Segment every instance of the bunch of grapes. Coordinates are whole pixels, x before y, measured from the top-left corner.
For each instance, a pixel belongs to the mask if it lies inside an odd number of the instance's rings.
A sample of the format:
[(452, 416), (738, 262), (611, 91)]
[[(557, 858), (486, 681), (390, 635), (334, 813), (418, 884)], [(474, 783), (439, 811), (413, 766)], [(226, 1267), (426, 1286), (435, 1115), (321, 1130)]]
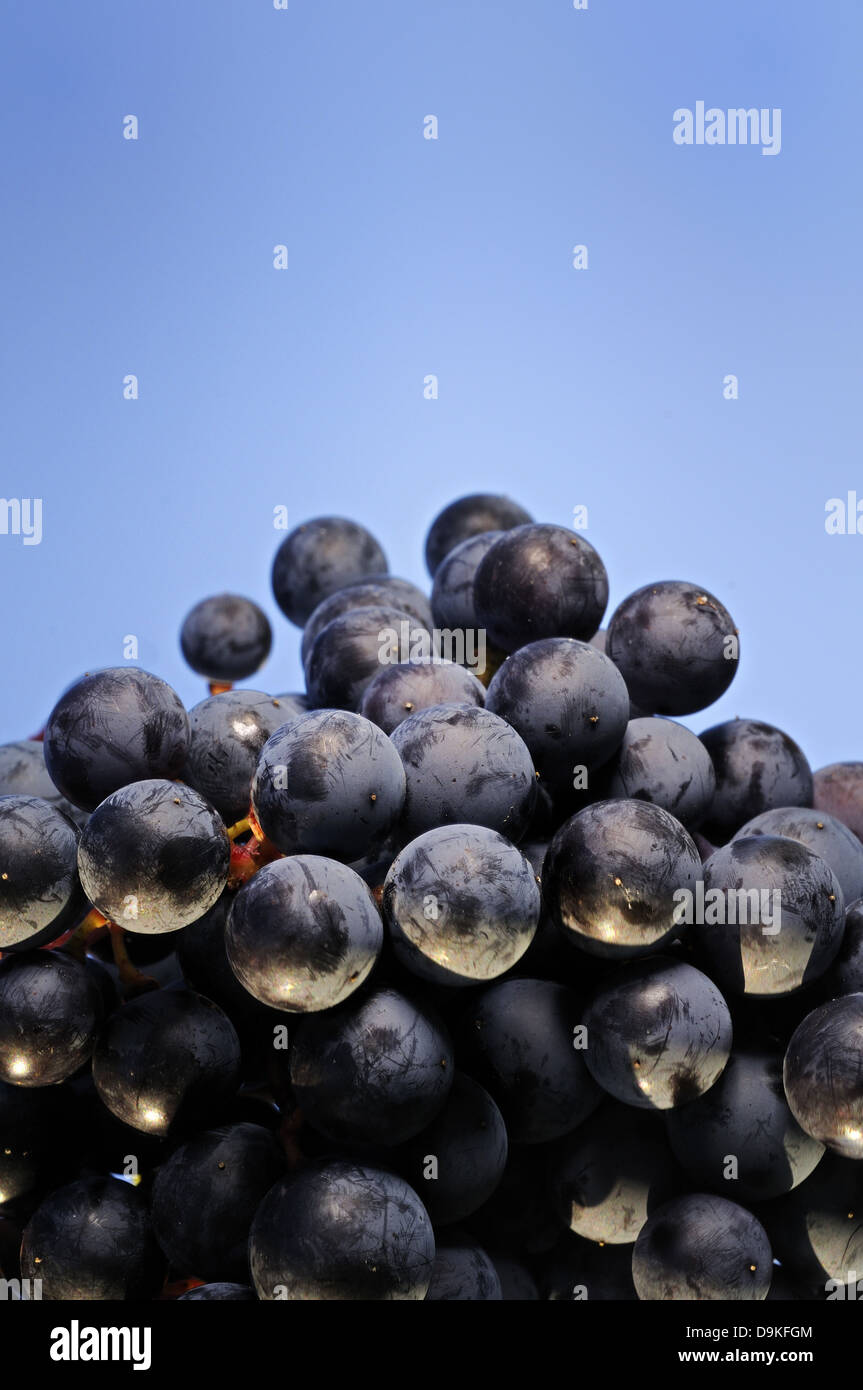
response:
[(382, 546), (361, 524), (328, 516), (297, 527), (277, 550), (271, 580), (280, 611), (301, 630), (305, 692), (273, 693), (244, 686), (269, 656), (272, 627), (256, 602), (227, 593), (202, 600), (182, 622), (181, 650), (211, 692), (190, 710), (160, 677), (131, 666), (89, 672), (62, 693), (39, 738), (0, 747), (0, 1277), (39, 1282), (43, 1299), (330, 1300), (824, 1299), (863, 1268), (863, 762), (841, 763), (814, 773), (792, 737), (759, 719), (737, 718), (696, 734), (678, 721), (710, 706), (734, 680), (741, 638), (724, 604), (693, 582), (657, 580), (624, 599), (602, 630), (610, 590), (604, 563), (581, 533), (536, 521), (509, 499), (484, 494), (456, 500), (434, 519), (425, 544), (432, 593), (390, 575)]

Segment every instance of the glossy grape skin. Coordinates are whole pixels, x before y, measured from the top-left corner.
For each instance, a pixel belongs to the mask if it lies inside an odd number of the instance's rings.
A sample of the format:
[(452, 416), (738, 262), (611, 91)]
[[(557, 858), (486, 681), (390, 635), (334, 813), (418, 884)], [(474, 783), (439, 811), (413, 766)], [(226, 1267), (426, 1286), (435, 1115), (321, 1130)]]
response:
[(10, 955), (0, 961), (0, 1079), (14, 1085), (30, 1087), (53, 1085), (73, 1075), (92, 1055), (104, 1009), (99, 992), (85, 967), (66, 954), (36, 950)]
[[(782, 1055), (749, 1050), (734, 1050), (722, 1075), (706, 1094), (667, 1113), (665, 1121), (671, 1147), (693, 1183), (704, 1190), (719, 1190), (746, 1204), (779, 1197), (805, 1180), (821, 1160), (825, 1148), (801, 1130), (788, 1106), (782, 1085)], [(728, 1156), (737, 1159), (736, 1173), (728, 1177)]]
[(408, 581), (390, 575), (382, 575), (337, 590), (316, 607), (304, 625), (301, 646), (301, 662), (306, 669), (317, 635), (331, 622), (358, 608), (379, 607), (398, 610), (421, 627), (431, 629), (432, 615), (429, 601), (419, 588)]
[(463, 1018), (458, 1063), (490, 1093), (502, 1112), (511, 1143), (540, 1144), (563, 1136), (580, 1124), (599, 1104), (602, 1093), (589, 1074), (584, 1061), (585, 1052), (576, 1048), (576, 1028), (581, 1024), (581, 1002), (571, 990), (548, 980), (512, 979), (493, 984), (471, 1002)]
[(418, 1196), (403, 1180), (390, 1172), (351, 1161), (335, 1161), (302, 1169), (279, 1182), (262, 1201), (252, 1226), (249, 1249), (252, 1281), (260, 1300), (419, 1301), (425, 1298), (433, 1268), (435, 1245), (430, 1219)]
[(220, 693), (203, 700), (189, 711), (190, 743), (183, 779), (217, 809), (228, 826), (248, 816), (251, 782), (263, 746), (276, 730), (301, 715), (284, 707), (281, 701), (262, 692), (242, 689)]
[(371, 722), (348, 711), (319, 710), (276, 732), (264, 745), (252, 783), (252, 806), (265, 835), (285, 854), (309, 853), (351, 862), (378, 849), (390, 834), (402, 813), (405, 797), (405, 772), (391, 741)]
[(608, 601), (608, 578), (604, 564), (593, 546), (580, 534), (556, 525), (530, 524), (508, 531), (490, 548), (477, 569), (474, 584), (474, 601), (480, 626), (486, 629), (491, 643), (509, 653), (529, 643), (548, 637), (569, 637), (587, 642), (599, 627)]
[(848, 761), (828, 765), (816, 771), (813, 776), (813, 804), (816, 809), (824, 811), (835, 817), (848, 827), (858, 838), (863, 839), (863, 761)]
[(775, 1251), (788, 1273), (824, 1294), (825, 1280), (832, 1279), (851, 1284), (863, 1277), (863, 1166), (857, 1161), (828, 1152), (810, 1176), (790, 1193), (759, 1208), (759, 1215), (765, 1225)]
[(700, 828), (708, 839), (722, 846), (745, 824), (765, 811), (781, 807), (812, 806), (813, 781), (810, 767), (801, 749), (790, 737), (775, 727), (759, 721), (738, 718), (712, 727), (699, 735), (711, 758), (716, 779), (716, 791), (708, 815)]
[[(456, 1072), (451, 1091), (442, 1109), (430, 1125), (393, 1155), (393, 1163), (421, 1197), (436, 1228), (463, 1220), (481, 1207), (496, 1189), (505, 1169), (508, 1150), (507, 1132), (500, 1110), (485, 1089), (464, 1073)], [(434, 1170), (429, 1163), (429, 1156), (437, 1160)]]
[(373, 536), (358, 523), (339, 517), (314, 518), (295, 529), (282, 541), (274, 559), (271, 577), (273, 592), (280, 609), (296, 625), (302, 627), (319, 603), (336, 590), (362, 581), (368, 577), (387, 573), (388, 565), (385, 554)]
[(233, 1024), (215, 1004), (189, 990), (160, 990), (129, 1001), (107, 1020), (93, 1057), (93, 1077), (101, 1099), (108, 1109), (131, 1128), (162, 1137), (176, 1134), (188, 1125), (201, 1121), (234, 1094), (240, 1077), (240, 1046)]
[(851, 903), (846, 909), (844, 932), (839, 952), (822, 980), (826, 997), (831, 998), (841, 995), (863, 992), (863, 899)]
[(453, 822), (485, 825), (517, 843), (526, 830), (536, 800), (536, 776), (528, 749), (521, 738), (505, 721), (483, 708), (445, 705), (427, 708), (405, 720), (392, 734), (392, 743), (404, 764), (407, 785), (404, 812), (399, 830), (404, 842), (428, 830)]
[(609, 1244), (633, 1244), (651, 1212), (674, 1195), (677, 1173), (660, 1118), (614, 1101), (607, 1101), (557, 1146), (550, 1160), (549, 1179), (555, 1207), (562, 1222), (580, 1237)]
[(667, 718), (641, 717), (629, 721), (620, 746), (599, 773), (599, 794), (602, 798), (640, 800), (659, 806), (670, 813), (690, 832), (698, 826), (709, 812), (715, 794), (716, 780), (710, 756), (701, 741), (686, 727)]
[(486, 1252), (475, 1242), (462, 1239), (455, 1243), (437, 1241), (431, 1280), (425, 1301), (501, 1301), (502, 1297), (500, 1282), (494, 1265)]
[(248, 1237), (251, 1223), (264, 1196), (285, 1172), (285, 1156), (276, 1138), (267, 1130), (252, 1123), (229, 1124), (198, 1134), (178, 1147), (156, 1172), (151, 1201), (151, 1218), (154, 1235), (173, 1269), (181, 1276), (217, 1281), (243, 1280), (248, 1268)]
[(665, 1110), (681, 1105), (708, 1091), (721, 1075), (730, 1055), (732, 1036), (731, 1016), (722, 995), (708, 977), (685, 962), (658, 956), (624, 964), (595, 992), (583, 1016), (588, 1040), (584, 1055), (588, 1069), (598, 1084), (616, 1099), (636, 1107)]
[(542, 870), (543, 895), (553, 919), (577, 945), (592, 955), (621, 959), (643, 955), (671, 941), (683, 928), (674, 920), (675, 894), (679, 889), (694, 892), (697, 880), (701, 878), (701, 858), (688, 832), (670, 813), (648, 802), (607, 800), (590, 805), (562, 825), (551, 841)]
[(77, 874), (77, 828), (62, 812), (39, 798), (30, 796), (1, 796), (0, 801), (0, 952), (19, 944), (34, 946), (49, 943), (62, 933), (63, 927), (54, 928), (71, 905), (84, 906)]
[(783, 1064), (784, 1087), (791, 1111), (804, 1131), (842, 1157), (859, 1160), (863, 1157), (863, 992), (840, 997), (820, 1006), (807, 1015), (791, 1037)]
[[(652, 714), (685, 715), (702, 709), (716, 701), (730, 685), (738, 668), (737, 630), (727, 609), (707, 591), (689, 582), (672, 580), (646, 585), (627, 597), (614, 612), (609, 622), (606, 640), (606, 654), (619, 667), (635, 704)], [(736, 646), (730, 646), (728, 639), (733, 638)]]
[(407, 634), (408, 652), (416, 641), (424, 641), (431, 653), (431, 640), (427, 630), (406, 612), (394, 607), (370, 606), (350, 610), (328, 624), (316, 636), (305, 669), (309, 700), (313, 708), (341, 708), (357, 712), (367, 686), (385, 665), (392, 664), (393, 645), (400, 654), (403, 633)]
[(458, 499), (446, 506), (434, 519), (427, 534), (425, 545), (426, 566), (431, 575), (435, 576), (440, 565), (457, 546), (474, 537), (490, 531), (506, 531), (532, 522), (532, 517), (519, 505), (507, 497), (493, 494), (471, 494)]
[(244, 1055), (252, 1064), (271, 1054), (275, 1027), (285, 1025), (284, 1013), (261, 1004), (243, 987), (232, 969), (228, 959), (225, 938), (228, 915), (234, 900), (234, 894), (227, 889), (212, 909), (196, 922), (183, 929), (177, 939), (177, 958), (187, 987), (218, 1005), (231, 1020), (240, 1038)]
[[(725, 990), (755, 996), (785, 995), (822, 976), (838, 952), (843, 934), (845, 906), (840, 884), (827, 863), (797, 840), (767, 835), (738, 838), (714, 853), (704, 866), (705, 922), (691, 926), (691, 936), (708, 963), (708, 969)], [(750, 890), (759, 891), (759, 909), (757, 914), (746, 904), (748, 922), (708, 921), (707, 895), (719, 891), (728, 917), (729, 893)], [(762, 920), (760, 893), (780, 893), (780, 899), (767, 898), (771, 921)], [(772, 921), (775, 902), (781, 907), (778, 921)]]
[(258, 1301), (255, 1293), (249, 1285), (226, 1282), (214, 1282), (199, 1286), (182, 1295), (175, 1301)]
[(863, 846), (851, 830), (840, 821), (826, 813), (802, 806), (767, 810), (747, 823), (734, 835), (733, 840), (760, 835), (786, 837), (799, 842), (826, 861), (839, 881), (846, 905), (863, 896)]
[(313, 1127), (332, 1141), (390, 1147), (406, 1142), (432, 1122), (443, 1107), (453, 1082), (454, 1062), (451, 1040), (439, 1020), (392, 988), (382, 988), (326, 1014), (304, 1018), (297, 1027), (290, 1059), (291, 1082), (297, 1105)]
[(412, 714), (433, 706), (445, 704), (470, 704), (481, 708), (485, 703), (485, 688), (475, 675), (453, 661), (406, 662), (385, 666), (373, 677), (363, 694), (359, 712), (389, 735)]
[(165, 780), (155, 779), (133, 783), (112, 794), (93, 812), (80, 838), (77, 867), (85, 894), (104, 916), (132, 932), (155, 933), (175, 931), (200, 917), (216, 902), (227, 882), (230, 860), (230, 841), (218, 812), (194, 789)]
[(766, 1298), (772, 1277), (772, 1252), (766, 1231), (753, 1214), (733, 1201), (707, 1194), (694, 1193), (675, 1198), (658, 1209), (642, 1229), (633, 1252), (633, 1276), (639, 1299), (649, 1301), (684, 1300), (711, 1301), (760, 1301)]
[(370, 889), (352, 869), (336, 861), (315, 855), (295, 855), (264, 866), (238, 893), (230, 914), (226, 935), (227, 957), (239, 981), (260, 1003), (291, 1013), (306, 1013), (330, 1008), (344, 1002), (366, 979), (374, 965), (383, 943), (383, 923)]
[(21, 1256), (22, 1278), (42, 1280), (42, 1300), (60, 1301), (67, 1300), (146, 1300), (156, 1296), (163, 1277), (164, 1262), (151, 1231), (146, 1200), (139, 1190), (118, 1178), (110, 1177), (80, 1180), (54, 1191), (35, 1212), (24, 1232)]
[(466, 985), (492, 980), (510, 969), (526, 951), (535, 933), (540, 913), (540, 890), (531, 865), (511, 842), (499, 833), (482, 826), (452, 825), (429, 831), (410, 842), (394, 860), (384, 883), (382, 907), (399, 962), (419, 977), (443, 984)]
[(477, 568), (489, 549), (504, 533), (498, 529), (477, 534), (461, 542), (448, 553), (436, 568), (431, 597), (431, 607), (434, 623), (439, 629), (479, 629), (474, 599), (474, 581)]
[(67, 798), (61, 795), (48, 773), (45, 761), (42, 740), (30, 739), (0, 745), (0, 796), (19, 796), (38, 797), (71, 818), (79, 827), (86, 823), (88, 813), (70, 802)]
[(552, 637), (530, 643), (512, 654), (497, 671), (488, 688), (486, 707), (507, 721), (520, 734), (528, 748), (538, 773), (546, 784), (572, 786), (576, 766), (592, 771), (608, 761), (619, 747), (628, 727), (630, 703), (626, 685), (615, 665), (592, 645), (566, 637)]
[(84, 676), (64, 693), (48, 718), (43, 743), (46, 767), (57, 788), (75, 805), (91, 811), (113, 792), (133, 782), (154, 778), (175, 778), (180, 775), (187, 756), (190, 735), (188, 716), (178, 696), (163, 680), (133, 666), (101, 670)]
[(261, 608), (250, 599), (232, 594), (223, 593), (203, 600), (193, 607), (182, 624), (180, 639), (183, 656), (192, 670), (214, 681), (234, 681), (247, 679), (263, 665), (270, 652), (272, 644), (272, 631), (268, 618)]

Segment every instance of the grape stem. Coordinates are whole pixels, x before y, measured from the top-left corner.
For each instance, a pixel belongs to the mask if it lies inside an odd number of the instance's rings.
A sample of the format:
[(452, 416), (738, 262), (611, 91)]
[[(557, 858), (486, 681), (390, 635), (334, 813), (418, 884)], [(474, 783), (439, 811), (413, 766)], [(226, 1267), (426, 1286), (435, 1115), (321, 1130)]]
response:
[(68, 952), (81, 962), (85, 960), (90, 946), (98, 939), (104, 935), (109, 924), (108, 919), (95, 908), (91, 908), (78, 925), (51, 943), (48, 949), (53, 949), (64, 946)]
[(213, 696), (233, 690), (233, 682), (229, 681), (224, 681), (212, 680), (208, 682), (209, 695)]
[(131, 998), (159, 987), (158, 981), (143, 974), (134, 964), (129, 956), (125, 940), (123, 927), (110, 921), (109, 926), (113, 958), (118, 971), (121, 988), (124, 998)]

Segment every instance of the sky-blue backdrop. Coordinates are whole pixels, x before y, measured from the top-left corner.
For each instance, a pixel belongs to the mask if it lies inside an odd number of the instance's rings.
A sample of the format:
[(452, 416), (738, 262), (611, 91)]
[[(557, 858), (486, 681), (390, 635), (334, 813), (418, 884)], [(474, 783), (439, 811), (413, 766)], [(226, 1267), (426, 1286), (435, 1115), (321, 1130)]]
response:
[[(857, 0), (591, 0), (585, 12), (565, 0), (293, 0), (285, 12), (264, 0), (21, 0), (3, 6), (0, 52), (2, 118), (2, 496), (43, 498), (43, 543), (0, 535), (3, 615), (0, 739), (32, 734), (67, 683), (88, 667), (122, 663), (124, 635), (138, 635), (141, 664), (170, 680), (190, 705), (205, 691), (180, 658), (176, 632), (187, 608), (208, 593), (231, 589), (263, 600), (277, 629), (273, 656), (253, 684), (271, 691), (297, 686), (299, 634), (277, 613), (269, 588), (274, 506), (287, 505), (293, 523), (329, 511), (358, 517), (382, 538), (394, 572), (422, 580), (422, 539), (431, 517), (450, 498), (475, 489), (509, 492), (541, 519), (570, 524), (575, 504), (589, 505), (588, 534), (611, 571), (611, 605), (652, 578), (686, 577), (716, 592), (741, 628), (741, 670), (727, 697), (689, 722), (696, 730), (737, 713), (776, 722), (800, 741), (814, 765), (863, 754), (860, 732), (862, 536), (825, 533), (825, 501), (863, 487), (861, 460), (861, 180), (859, 78), (863, 9)], [(782, 152), (674, 144), (673, 111), (706, 105), (782, 108)], [(588, 245), (589, 269), (572, 269), (574, 244)], [(725, 374), (739, 376), (739, 400), (723, 399)], [(123, 400), (126, 374), (139, 376), (139, 400)], [(423, 378), (438, 375), (439, 400), (423, 399)], [(277, 243), (289, 246), (288, 270), (272, 268)], [(423, 139), (423, 118), (438, 116), (439, 140)], [(140, 120), (138, 141), (122, 138), (127, 114)]]

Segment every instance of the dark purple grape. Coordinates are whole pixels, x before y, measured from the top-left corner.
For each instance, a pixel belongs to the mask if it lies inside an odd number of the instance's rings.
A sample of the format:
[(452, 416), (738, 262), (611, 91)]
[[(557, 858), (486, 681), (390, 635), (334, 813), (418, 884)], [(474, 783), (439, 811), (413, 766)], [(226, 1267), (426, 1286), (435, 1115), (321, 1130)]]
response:
[(282, 612), (297, 626), (303, 626), (317, 605), (336, 590), (388, 571), (386, 556), (373, 536), (358, 523), (338, 517), (324, 517), (311, 520), (296, 528), (282, 541), (274, 559), (271, 578), (274, 596)]
[(560, 1219), (577, 1235), (599, 1243), (632, 1244), (653, 1210), (674, 1195), (676, 1174), (673, 1159), (659, 1117), (609, 1100), (558, 1145), (550, 1160), (550, 1181), (553, 1200)]
[(0, 796), (25, 796), (38, 797), (72, 818), (79, 827), (86, 823), (87, 813), (61, 795), (48, 773), (45, 761), (42, 740), (30, 739), (0, 745)]
[(491, 531), (504, 531), (530, 523), (533, 518), (522, 507), (507, 497), (491, 494), (472, 494), (461, 498), (447, 505), (434, 519), (427, 534), (425, 546), (426, 565), (431, 575), (435, 577), (439, 565), (456, 547), (472, 537)]
[(608, 761), (619, 747), (629, 720), (629, 697), (624, 680), (611, 661), (589, 644), (566, 637), (555, 637), (529, 643), (510, 656), (497, 671), (488, 688), (486, 707), (507, 721), (520, 734), (528, 748), (539, 775), (547, 785), (572, 787), (577, 768), (592, 771)]
[(379, 849), (401, 816), (405, 798), (405, 775), (401, 760), (389, 739), (371, 722), (350, 712), (322, 710), (278, 730), (263, 747), (252, 785), (252, 806), (265, 835), (285, 854), (312, 853), (350, 862)]
[(448, 704), (468, 704), (480, 707), (485, 704), (485, 688), (475, 675), (456, 663), (442, 661), (408, 662), (385, 666), (376, 674), (364, 692), (360, 708), (361, 714), (389, 734), (414, 713), (433, 706)]
[(789, 1275), (809, 1286), (824, 1296), (826, 1279), (853, 1284), (863, 1276), (863, 1164), (828, 1152), (810, 1176), (789, 1194), (758, 1209), (775, 1251)]
[(280, 1181), (262, 1201), (252, 1226), (249, 1247), (251, 1275), (260, 1300), (421, 1301), (427, 1296), (436, 1251), (431, 1222), (418, 1196), (402, 1179), (389, 1172), (346, 1160), (307, 1168)]
[(367, 1145), (394, 1146), (404, 1143), (430, 1124), (445, 1104), (455, 1075), (452, 1045), (443, 1024), (393, 989), (385, 988), (348, 1003), (332, 1013), (304, 1018), (297, 1028), (290, 1058), (291, 1082), (297, 1104), (314, 1128), (333, 1141)]
[(260, 668), (270, 653), (272, 642), (272, 631), (268, 618), (261, 608), (250, 599), (232, 594), (223, 593), (203, 600), (193, 607), (182, 624), (180, 642), (184, 658), (193, 671), (215, 681), (234, 681), (246, 679)]
[(584, 1058), (593, 1077), (610, 1095), (630, 1105), (650, 1109), (669, 1110), (703, 1095), (719, 1078), (731, 1054), (732, 1022), (725, 1000), (710, 979), (687, 963), (660, 956), (624, 964), (595, 993), (582, 1019), (588, 1034)]
[(634, 801), (602, 801), (587, 807), (562, 825), (551, 841), (542, 870), (543, 895), (553, 918), (575, 943), (593, 955), (620, 958), (643, 955), (670, 941), (682, 929), (675, 919), (676, 894), (683, 891), (693, 892), (701, 874), (701, 860), (693, 841), (680, 822), (660, 806)]
[(803, 1132), (788, 1107), (782, 1083), (782, 1056), (748, 1050), (733, 1052), (722, 1075), (706, 1094), (667, 1113), (666, 1122), (668, 1137), (677, 1158), (696, 1186), (722, 1191), (745, 1204), (781, 1196), (806, 1179), (825, 1153), (822, 1145)]
[(699, 736), (711, 758), (716, 778), (716, 791), (708, 816), (701, 828), (708, 839), (721, 846), (744, 824), (769, 809), (812, 805), (813, 785), (811, 769), (801, 749), (788, 735), (770, 725), (753, 720), (736, 718), (706, 730)]
[(477, 569), (474, 585), (474, 600), (480, 625), (486, 629), (491, 643), (509, 652), (546, 637), (571, 637), (587, 642), (599, 626), (608, 601), (608, 578), (604, 564), (593, 546), (582, 536), (561, 526), (531, 523), (507, 532), (490, 548)]
[(540, 893), (534, 869), (514, 845), (502, 835), (483, 826), (453, 825), (429, 831), (409, 843), (394, 860), (384, 884), (382, 907), (398, 959), (414, 974), (440, 984), (465, 985), (492, 980), (506, 972), (523, 956), (533, 938), (540, 915)]
[(444, 705), (425, 709), (405, 720), (393, 733), (392, 742), (404, 763), (407, 787), (401, 834), (406, 841), (428, 830), (453, 822), (486, 825), (516, 842), (524, 835), (536, 799), (536, 774), (525, 742), (505, 721), (483, 708)]
[(718, 982), (730, 992), (758, 996), (785, 995), (822, 976), (836, 955), (842, 940), (845, 907), (841, 887), (828, 864), (799, 841), (766, 834), (734, 840), (711, 856), (703, 868), (703, 908), (694, 898), (692, 935)]
[(22, 1278), (42, 1280), (41, 1298), (52, 1301), (152, 1300), (158, 1292), (164, 1275), (164, 1261), (152, 1235), (145, 1196), (137, 1188), (115, 1177), (95, 1177), (74, 1182), (51, 1193), (32, 1216), (24, 1232), (21, 1255)]
[(823, 978), (825, 992), (829, 998), (848, 994), (863, 993), (863, 900), (858, 900), (847, 907), (845, 917), (845, 928), (840, 949), (830, 968)]
[(641, 800), (659, 806), (671, 814), (691, 831), (700, 824), (709, 811), (715, 794), (716, 781), (710, 756), (701, 741), (687, 727), (665, 718), (643, 717), (634, 719), (628, 723), (621, 745), (608, 763), (602, 768), (599, 780), (602, 797)]
[(507, 1131), (499, 1109), (488, 1093), (466, 1074), (456, 1072), (452, 1088), (443, 1108), (429, 1126), (394, 1155), (394, 1162), (422, 1199), (436, 1227), (464, 1220), (485, 1203), (497, 1187), (505, 1169), (508, 1150)]
[(761, 1301), (767, 1298), (772, 1275), (772, 1253), (767, 1234), (757, 1219), (743, 1207), (722, 1197), (698, 1193), (677, 1197), (659, 1208), (643, 1227), (635, 1246), (632, 1265), (633, 1277), (640, 1301), (698, 1300), (703, 1301)]
[(248, 1238), (252, 1221), (263, 1198), (284, 1173), (285, 1156), (275, 1137), (266, 1129), (251, 1123), (230, 1124), (201, 1133), (178, 1147), (156, 1173), (151, 1202), (153, 1233), (176, 1274), (213, 1280), (243, 1280), (248, 1270)]
[(304, 625), (301, 647), (302, 666), (307, 666), (317, 636), (331, 622), (358, 608), (379, 607), (398, 610), (412, 619), (422, 628), (432, 629), (432, 613), (428, 599), (418, 587), (406, 580), (386, 574), (338, 589), (316, 607)]
[(181, 1295), (176, 1301), (258, 1301), (255, 1293), (249, 1285), (225, 1282), (215, 1282), (196, 1287)]
[(236, 895), (225, 938), (230, 965), (243, 986), (261, 1003), (287, 1012), (304, 1013), (327, 1009), (343, 1002), (367, 979), (381, 949), (384, 925), (370, 890), (357, 873), (342, 863), (315, 855), (295, 855), (264, 866)]
[(77, 866), (85, 893), (104, 916), (132, 932), (155, 933), (175, 931), (202, 916), (217, 901), (227, 882), (230, 860), (230, 842), (221, 818), (196, 790), (175, 782), (155, 779), (131, 783), (108, 797), (92, 814), (80, 838)]
[(669, 715), (690, 714), (715, 702), (730, 685), (738, 669), (739, 640), (732, 617), (720, 602), (708, 592), (688, 582), (672, 580), (646, 585), (627, 597), (613, 613), (607, 630), (606, 653), (621, 671), (633, 701), (647, 713)]
[(579, 999), (572, 991), (549, 980), (512, 979), (494, 984), (471, 1002), (463, 1021), (459, 1064), (487, 1089), (500, 1108), (512, 1143), (541, 1144), (569, 1133), (597, 1107), (602, 1095), (585, 1068), (584, 1051), (578, 1047), (581, 1010)]
[(0, 796), (0, 952), (22, 943), (32, 947), (49, 943), (63, 933), (62, 916), (73, 905), (84, 906), (77, 874), (77, 830), (70, 820), (59, 810), (36, 796)]
[(814, 795), (812, 803), (816, 809), (827, 812), (849, 827), (858, 838), (863, 838), (863, 762), (848, 761), (829, 765), (816, 771), (813, 778)]
[(474, 581), (477, 568), (487, 552), (503, 533), (497, 529), (473, 535), (453, 548), (435, 569), (431, 599), (431, 609), (435, 625), (440, 629), (461, 630), (479, 628), (474, 599)]
[(785, 1091), (792, 1113), (805, 1132), (842, 1157), (859, 1160), (863, 1157), (863, 992), (843, 996), (822, 1005), (807, 1015), (792, 1035), (784, 1060), (783, 1072)]
[(152, 991), (123, 1005), (106, 1023), (93, 1058), (93, 1078), (102, 1101), (113, 1114), (135, 1130), (164, 1137), (194, 1123), (206, 1120), (210, 1113), (234, 1094), (240, 1079), (240, 1045), (232, 1023), (215, 1004), (189, 990)]
[(475, 1241), (463, 1238), (452, 1243), (437, 1242), (431, 1280), (425, 1301), (501, 1301), (502, 1297), (500, 1282), (495, 1267), (488, 1255)]
[(420, 642), (426, 656), (433, 653), (430, 633), (404, 611), (391, 607), (377, 606), (351, 609), (322, 629), (315, 640), (305, 669), (310, 704), (316, 708), (340, 708), (358, 711), (367, 686), (381, 670), (404, 659), (413, 651), (415, 642)]
[(117, 789), (142, 779), (179, 777), (186, 760), (189, 742), (189, 720), (179, 697), (164, 681), (136, 667), (110, 668), (85, 675), (65, 692), (50, 714), (44, 736), (44, 759), (51, 779), (69, 802), (90, 811)]
[(0, 962), (0, 1080), (19, 1086), (36, 1087), (56, 1084), (73, 1075), (92, 1055), (103, 1014), (102, 1000), (89, 972), (80, 963), (64, 953), (37, 951), (9, 955)]
[(789, 807), (766, 811), (746, 823), (734, 836), (733, 840), (760, 835), (790, 838), (804, 845), (828, 863), (839, 882), (846, 905), (863, 896), (863, 845), (843, 823), (827, 813), (804, 807)]
[(243, 689), (225, 692), (206, 698), (189, 711), (191, 735), (189, 753), (182, 778), (214, 806), (227, 824), (231, 825), (248, 815), (251, 782), (263, 746), (276, 730), (306, 713), (287, 709), (280, 700), (260, 692)]

